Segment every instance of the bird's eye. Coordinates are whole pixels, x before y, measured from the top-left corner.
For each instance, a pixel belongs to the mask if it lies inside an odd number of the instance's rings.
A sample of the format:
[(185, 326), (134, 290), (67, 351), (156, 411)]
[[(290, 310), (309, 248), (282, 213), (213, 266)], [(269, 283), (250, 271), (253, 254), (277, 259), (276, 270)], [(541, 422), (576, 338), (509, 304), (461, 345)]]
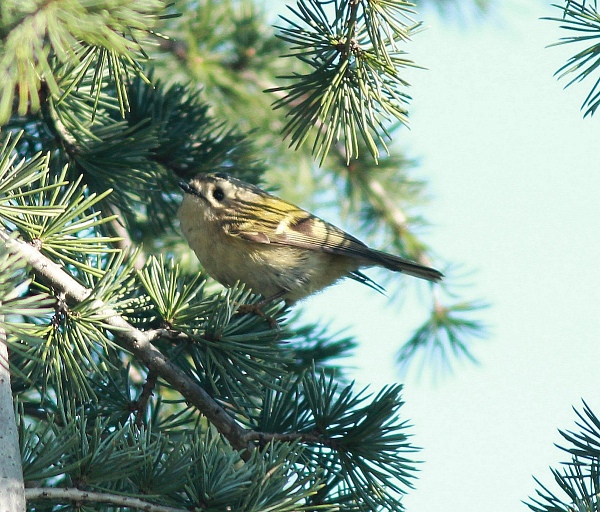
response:
[(221, 201), (224, 199), (225, 195), (225, 194), (222, 188), (220, 187), (215, 187), (212, 194), (215, 200), (220, 202)]

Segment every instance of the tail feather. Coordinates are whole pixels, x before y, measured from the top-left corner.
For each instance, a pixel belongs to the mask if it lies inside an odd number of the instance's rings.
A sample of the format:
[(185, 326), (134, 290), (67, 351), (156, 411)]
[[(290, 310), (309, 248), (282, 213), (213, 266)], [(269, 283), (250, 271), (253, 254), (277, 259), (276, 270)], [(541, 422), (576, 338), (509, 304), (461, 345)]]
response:
[(371, 254), (371, 259), (374, 264), (382, 266), (390, 270), (400, 272), (419, 278), (435, 282), (439, 281), (443, 278), (443, 274), (437, 270), (406, 259), (379, 251), (373, 250)]

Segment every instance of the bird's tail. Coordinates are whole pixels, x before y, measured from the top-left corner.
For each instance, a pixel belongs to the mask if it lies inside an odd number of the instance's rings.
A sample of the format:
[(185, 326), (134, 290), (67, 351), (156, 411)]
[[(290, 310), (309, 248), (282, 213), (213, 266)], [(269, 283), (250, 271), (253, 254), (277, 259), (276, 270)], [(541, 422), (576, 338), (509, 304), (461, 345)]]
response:
[(440, 281), (443, 277), (443, 274), (437, 270), (403, 258), (388, 254), (380, 251), (372, 250), (371, 259), (375, 264), (382, 266), (390, 270), (400, 272), (419, 278), (434, 282)]

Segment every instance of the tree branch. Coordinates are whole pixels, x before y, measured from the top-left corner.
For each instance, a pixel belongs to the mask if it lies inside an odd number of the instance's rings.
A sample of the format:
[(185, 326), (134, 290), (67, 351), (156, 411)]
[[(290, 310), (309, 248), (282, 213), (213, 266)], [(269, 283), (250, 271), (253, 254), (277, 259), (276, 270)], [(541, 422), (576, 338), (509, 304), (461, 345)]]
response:
[[(44, 80), (40, 88), (40, 96), (42, 113), (49, 129), (52, 132), (57, 143), (62, 146), (71, 161), (75, 158), (80, 151), (77, 140), (69, 131), (60, 118), (55, 108), (48, 85)], [(104, 217), (115, 217), (108, 222), (108, 228), (111, 230), (113, 235), (119, 238), (116, 242), (117, 247), (123, 250), (127, 250), (135, 246), (128, 231), (121, 219), (121, 213), (117, 207), (103, 201), (100, 206)], [(141, 251), (136, 256), (134, 267), (139, 270), (144, 266), (145, 258)]]
[(188, 512), (188, 509), (182, 509), (154, 504), (144, 500), (127, 496), (107, 493), (85, 491), (75, 488), (27, 488), (25, 491), (25, 498), (29, 501), (35, 500), (58, 501), (65, 501), (74, 502), (78, 504), (85, 503), (101, 503), (143, 510), (146, 512)]
[[(299, 440), (306, 443), (319, 444), (335, 449), (336, 441), (318, 434), (308, 433), (267, 433), (246, 429), (237, 423), (217, 402), (213, 400), (203, 388), (186, 375), (152, 344), (152, 341), (165, 335), (172, 339), (179, 337), (179, 334), (168, 333), (163, 329), (155, 329), (145, 332), (134, 327), (125, 320), (113, 309), (97, 298), (93, 303), (98, 315), (105, 317), (103, 321), (111, 333), (141, 362), (149, 369), (151, 375), (165, 380), (204, 415), (241, 455), (247, 461), (256, 442), (267, 443), (271, 441), (288, 442)], [(59, 293), (63, 293), (67, 303), (73, 304), (81, 302), (91, 296), (92, 290), (83, 286), (58, 265), (42, 254), (36, 246), (11, 238), (4, 230), (0, 230), (0, 240), (4, 242), (10, 252), (16, 254), (27, 262), (35, 275)]]
[(337, 448), (338, 444), (336, 439), (328, 438), (316, 433), (268, 433), (253, 431), (248, 431), (244, 438), (249, 442), (252, 441), (258, 441), (262, 444), (266, 444), (273, 441), (276, 442), (287, 442), (300, 441), (309, 444), (316, 444), (328, 447), (333, 449)]
[[(375, 196), (380, 204), (379, 210), (388, 217), (391, 227), (397, 231), (400, 236), (409, 231), (409, 224), (406, 214), (399, 208), (397, 204), (389, 195), (379, 180), (373, 178), (368, 181), (367, 186), (370, 193)], [(419, 250), (417, 256), (418, 263), (427, 266), (431, 266), (431, 261), (423, 250)], [(372, 205), (377, 208), (379, 205)]]
[(142, 392), (140, 396), (137, 401), (137, 409), (136, 413), (135, 424), (140, 428), (141, 428), (146, 411), (155, 386), (158, 379), (158, 375), (154, 371), (149, 371), (147, 376), (146, 381), (142, 388)]
[[(10, 374), (8, 364), (8, 351), (6, 343), (6, 331), (0, 327), (0, 437), (2, 444), (0, 451), (0, 504), (3, 512), (19, 512), (25, 509), (25, 500), (23, 492), (24, 486), (18, 435), (14, 411)], [(1, 321), (4, 316), (0, 316)]]
[[(107, 317), (103, 321), (113, 335), (121, 341), (128, 350), (152, 372), (154, 372), (171, 385), (204, 415), (245, 459), (254, 446), (246, 441), (247, 430), (241, 426), (216, 402), (208, 394), (204, 389), (186, 375), (156, 348), (151, 342), (157, 333), (146, 333), (134, 327), (125, 320), (114, 310), (98, 299), (92, 303), (99, 315)], [(18, 255), (26, 261), (36, 276), (59, 292), (63, 292), (68, 303), (80, 303), (92, 294), (92, 290), (85, 287), (64, 271), (61, 267), (39, 252), (37, 248), (25, 242), (12, 239), (4, 230), (0, 230), (0, 237), (10, 252)]]
[[(125, 225), (121, 220), (122, 214), (116, 206), (104, 202), (100, 205), (104, 217), (110, 217), (117, 216), (108, 222), (108, 228), (112, 231), (113, 235), (119, 238), (116, 242), (116, 246), (123, 251), (131, 250), (135, 245)], [(134, 268), (141, 270), (144, 266), (146, 262), (146, 257), (140, 250), (135, 257)]]

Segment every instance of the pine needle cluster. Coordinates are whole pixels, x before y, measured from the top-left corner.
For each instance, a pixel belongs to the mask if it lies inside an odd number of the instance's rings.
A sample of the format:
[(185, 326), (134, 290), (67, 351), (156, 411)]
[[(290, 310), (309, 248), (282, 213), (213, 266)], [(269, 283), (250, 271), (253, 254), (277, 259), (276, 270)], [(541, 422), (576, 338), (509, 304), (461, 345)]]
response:
[(572, 46), (584, 47), (568, 60), (555, 74), (560, 78), (572, 76), (571, 80), (567, 83), (567, 87), (590, 77), (595, 80), (581, 107), (584, 112), (584, 116), (592, 116), (600, 105), (600, 79), (597, 72), (600, 65), (600, 14), (597, 1), (578, 1), (566, 0), (564, 5), (554, 5), (563, 12), (561, 17), (550, 17), (546, 19), (560, 24), (560, 28), (573, 35), (565, 36), (551, 46), (568, 44)]

